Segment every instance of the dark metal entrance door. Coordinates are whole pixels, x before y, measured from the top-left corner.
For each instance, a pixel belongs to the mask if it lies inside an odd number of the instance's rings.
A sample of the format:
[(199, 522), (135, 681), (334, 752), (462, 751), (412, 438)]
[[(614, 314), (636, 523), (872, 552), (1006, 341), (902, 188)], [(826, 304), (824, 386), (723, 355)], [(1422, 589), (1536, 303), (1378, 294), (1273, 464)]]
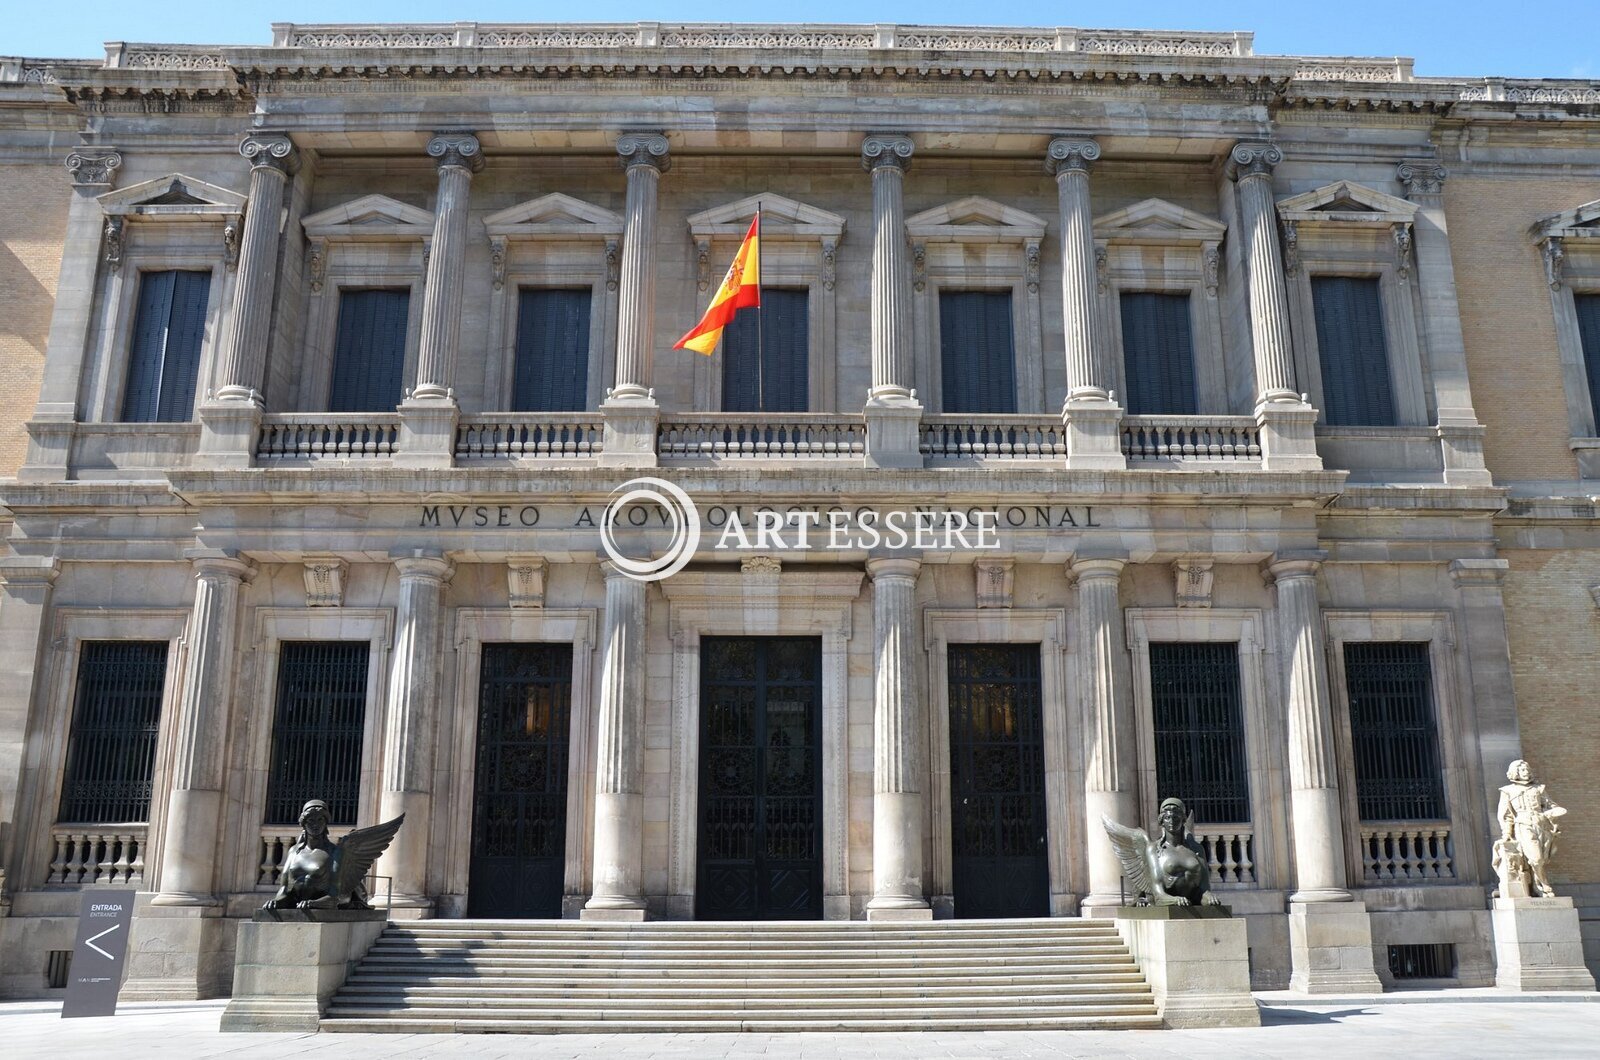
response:
[(569, 644), (485, 644), (482, 649), (468, 915), (477, 917), (560, 918), (564, 879), (572, 652)]
[(700, 760), (696, 916), (701, 919), (820, 919), (822, 912), (820, 740), (820, 641), (812, 638), (705, 638), (702, 643)]
[(951, 769), (953, 882), (955, 915), (962, 918), (1049, 916), (1049, 890), (1039, 647), (1035, 645), (983, 644), (948, 646), (948, 677)]

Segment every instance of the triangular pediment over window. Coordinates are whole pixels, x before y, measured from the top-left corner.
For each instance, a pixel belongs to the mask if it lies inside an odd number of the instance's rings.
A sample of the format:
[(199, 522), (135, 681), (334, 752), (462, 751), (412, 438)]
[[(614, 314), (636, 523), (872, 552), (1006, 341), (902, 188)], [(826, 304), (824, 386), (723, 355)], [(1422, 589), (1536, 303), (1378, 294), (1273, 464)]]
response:
[(301, 221), (307, 235), (313, 238), (364, 240), (431, 239), (435, 216), (430, 212), (382, 195), (373, 194), (352, 200), (308, 216)]
[(969, 196), (917, 214), (907, 220), (906, 228), (912, 238), (921, 241), (988, 242), (1041, 240), (1047, 224), (1044, 219), (1021, 210), (978, 196)]
[(1304, 223), (1357, 224), (1380, 226), (1411, 223), (1417, 207), (1408, 201), (1350, 181), (1341, 181), (1278, 201), (1277, 208), (1282, 220)]
[(242, 214), (247, 200), (244, 195), (182, 174), (174, 173), (113, 191), (98, 197), (98, 201), (107, 216), (135, 219), (183, 221), (214, 221)]
[(621, 215), (591, 203), (561, 193), (552, 193), (496, 212), (483, 220), (491, 237), (512, 237), (558, 239), (615, 239), (620, 237), (624, 225)]
[(1533, 233), (1536, 239), (1558, 238), (1563, 239), (1600, 239), (1600, 200), (1596, 200), (1567, 211), (1544, 218), (1533, 227)]
[(771, 192), (764, 192), (697, 213), (687, 219), (691, 233), (697, 242), (709, 239), (743, 237), (759, 208), (762, 218), (762, 238), (772, 240), (839, 240), (846, 224), (843, 217), (814, 206)]
[(1226, 224), (1162, 199), (1151, 198), (1102, 216), (1094, 221), (1094, 239), (1109, 244), (1198, 245), (1219, 243), (1226, 234)]

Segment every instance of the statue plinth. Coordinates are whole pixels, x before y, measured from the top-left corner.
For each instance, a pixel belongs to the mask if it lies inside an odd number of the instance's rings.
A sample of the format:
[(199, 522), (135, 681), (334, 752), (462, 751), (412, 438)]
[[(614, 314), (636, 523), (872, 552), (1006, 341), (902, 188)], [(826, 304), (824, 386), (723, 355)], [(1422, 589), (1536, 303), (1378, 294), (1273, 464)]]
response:
[(1233, 915), (1229, 906), (1221, 905), (1180, 906), (1175, 905), (1151, 905), (1147, 906), (1118, 906), (1115, 911), (1115, 918), (1121, 920), (1158, 920), (1183, 921), (1222, 919), (1231, 919)]
[(1578, 914), (1570, 897), (1494, 898), (1491, 909), (1496, 965), (1496, 986), (1501, 989), (1522, 992), (1565, 991), (1595, 991), (1595, 980), (1585, 966)]
[(1251, 991), (1246, 919), (1232, 916), (1227, 907), (1218, 905), (1181, 906), (1163, 905), (1117, 907), (1114, 924), (1151, 988), (1164, 1024), (1172, 1028), (1260, 1026), (1259, 1012)]
[(387, 922), (388, 910), (380, 909), (257, 909), (251, 919), (258, 923), (272, 922), (285, 923), (341, 923), (364, 922)]

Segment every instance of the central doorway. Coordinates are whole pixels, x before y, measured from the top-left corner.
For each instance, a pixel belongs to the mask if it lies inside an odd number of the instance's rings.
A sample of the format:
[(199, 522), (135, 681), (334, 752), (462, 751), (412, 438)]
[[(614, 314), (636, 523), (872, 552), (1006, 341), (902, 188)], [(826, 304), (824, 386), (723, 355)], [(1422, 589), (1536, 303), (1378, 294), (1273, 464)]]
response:
[(695, 916), (707, 920), (782, 920), (821, 919), (823, 906), (821, 819), (821, 644), (820, 639), (707, 637), (701, 643), (700, 758)]
[(490, 643), (482, 646), (468, 906), (468, 916), (492, 918), (560, 918), (564, 883), (572, 668), (572, 645), (548, 643)]

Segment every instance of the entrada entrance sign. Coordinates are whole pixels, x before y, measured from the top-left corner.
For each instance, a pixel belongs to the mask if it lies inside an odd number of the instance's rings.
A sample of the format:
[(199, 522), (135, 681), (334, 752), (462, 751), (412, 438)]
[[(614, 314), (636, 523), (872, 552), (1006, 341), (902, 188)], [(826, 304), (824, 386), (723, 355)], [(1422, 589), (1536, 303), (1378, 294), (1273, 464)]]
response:
[(63, 1018), (114, 1015), (125, 969), (124, 958), (126, 953), (136, 891), (130, 890), (105, 891), (92, 890), (82, 894), (70, 974), (62, 1012)]

